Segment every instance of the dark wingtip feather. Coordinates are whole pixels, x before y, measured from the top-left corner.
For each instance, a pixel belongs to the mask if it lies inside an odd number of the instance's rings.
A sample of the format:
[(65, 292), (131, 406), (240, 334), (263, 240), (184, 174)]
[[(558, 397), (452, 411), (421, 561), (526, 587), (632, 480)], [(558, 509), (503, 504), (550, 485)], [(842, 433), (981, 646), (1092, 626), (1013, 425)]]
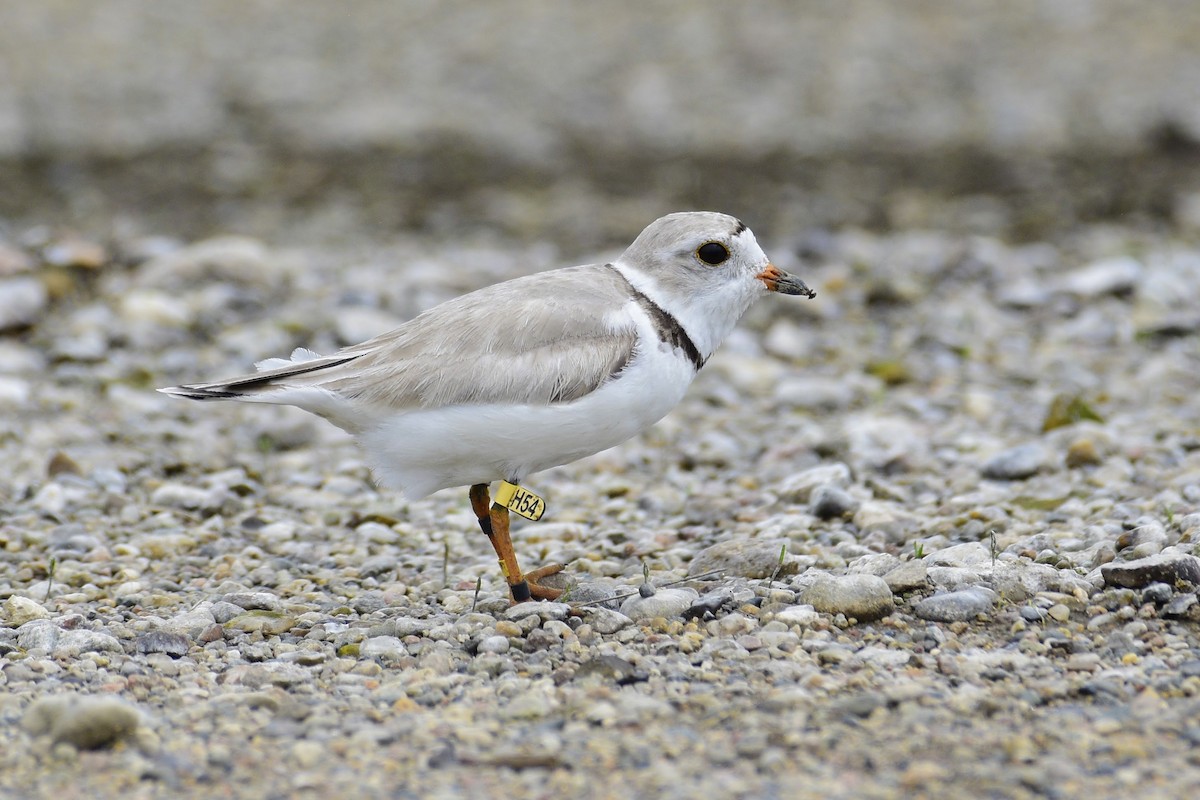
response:
[(241, 396), (239, 393), (220, 389), (213, 389), (195, 386), (182, 385), (182, 386), (160, 388), (156, 391), (166, 394), (199, 401), (233, 399)]

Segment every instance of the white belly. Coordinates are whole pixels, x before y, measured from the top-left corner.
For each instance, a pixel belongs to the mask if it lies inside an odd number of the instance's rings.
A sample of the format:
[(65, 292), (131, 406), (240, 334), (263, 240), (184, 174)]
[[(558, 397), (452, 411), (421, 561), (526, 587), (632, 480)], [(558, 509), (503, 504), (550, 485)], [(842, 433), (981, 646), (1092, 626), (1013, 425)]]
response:
[(655, 340), (655, 345), (637, 353), (618, 378), (575, 402), (544, 406), (468, 405), (398, 413), (357, 436), (381, 483), (415, 499), (443, 488), (503, 480), (518, 481), (531, 473), (571, 462), (619, 444), (652, 426), (678, 403), (696, 374), (689, 361)]

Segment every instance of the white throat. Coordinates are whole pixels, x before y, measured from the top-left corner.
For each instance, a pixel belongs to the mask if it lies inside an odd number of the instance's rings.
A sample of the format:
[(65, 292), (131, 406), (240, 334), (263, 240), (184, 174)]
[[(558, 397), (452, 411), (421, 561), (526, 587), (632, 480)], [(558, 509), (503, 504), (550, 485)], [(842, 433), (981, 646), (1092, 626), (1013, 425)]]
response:
[(685, 295), (665, 289), (655, 278), (628, 264), (618, 260), (613, 265), (631, 285), (676, 319), (704, 359), (708, 359), (733, 329), (740, 318), (757, 297), (756, 287), (733, 282), (716, 284), (697, 294)]

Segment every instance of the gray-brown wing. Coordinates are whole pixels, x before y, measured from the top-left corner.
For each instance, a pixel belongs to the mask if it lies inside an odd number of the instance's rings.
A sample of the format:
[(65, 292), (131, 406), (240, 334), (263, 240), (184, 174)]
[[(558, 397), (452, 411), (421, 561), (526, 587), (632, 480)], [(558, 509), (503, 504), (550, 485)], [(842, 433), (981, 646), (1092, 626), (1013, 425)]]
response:
[(321, 375), (315, 373), (313, 382), (338, 394), (389, 407), (437, 407), (460, 404), (505, 403), (547, 404), (574, 400), (588, 394), (624, 367), (638, 341), (632, 320), (622, 314), (629, 298), (626, 280), (609, 267), (591, 266), (563, 269), (520, 278), (474, 292), (439, 305), (393, 331), (337, 354), (358, 357)]
[[(388, 333), (330, 355), (303, 360), (227, 381), (171, 388), (163, 391), (197, 399), (255, 398), (266, 400), (280, 390), (295, 387), (318, 387), (369, 405), (401, 409), (466, 404), (503, 403), (547, 404), (575, 400), (591, 392), (622, 369), (632, 355), (638, 338), (632, 320), (623, 313), (629, 299), (628, 283), (614, 270), (605, 266), (585, 266), (545, 272), (495, 285), (441, 304)], [(277, 399), (288, 403), (285, 391)]]

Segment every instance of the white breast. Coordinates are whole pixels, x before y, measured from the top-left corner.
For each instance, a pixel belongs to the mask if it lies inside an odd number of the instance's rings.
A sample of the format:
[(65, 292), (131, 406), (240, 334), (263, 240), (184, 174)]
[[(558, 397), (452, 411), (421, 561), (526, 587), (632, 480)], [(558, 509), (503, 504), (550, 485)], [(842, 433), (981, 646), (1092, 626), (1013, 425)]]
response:
[(389, 417), (357, 437), (381, 482), (415, 499), (442, 488), (505, 480), (520, 480), (531, 473), (570, 462), (612, 447), (644, 431), (668, 413), (680, 401), (696, 374), (691, 362), (658, 339), (646, 314), (633, 302), (624, 311), (634, 320), (640, 336), (637, 350), (620, 374), (577, 402), (548, 405), (464, 405), (407, 412)]

